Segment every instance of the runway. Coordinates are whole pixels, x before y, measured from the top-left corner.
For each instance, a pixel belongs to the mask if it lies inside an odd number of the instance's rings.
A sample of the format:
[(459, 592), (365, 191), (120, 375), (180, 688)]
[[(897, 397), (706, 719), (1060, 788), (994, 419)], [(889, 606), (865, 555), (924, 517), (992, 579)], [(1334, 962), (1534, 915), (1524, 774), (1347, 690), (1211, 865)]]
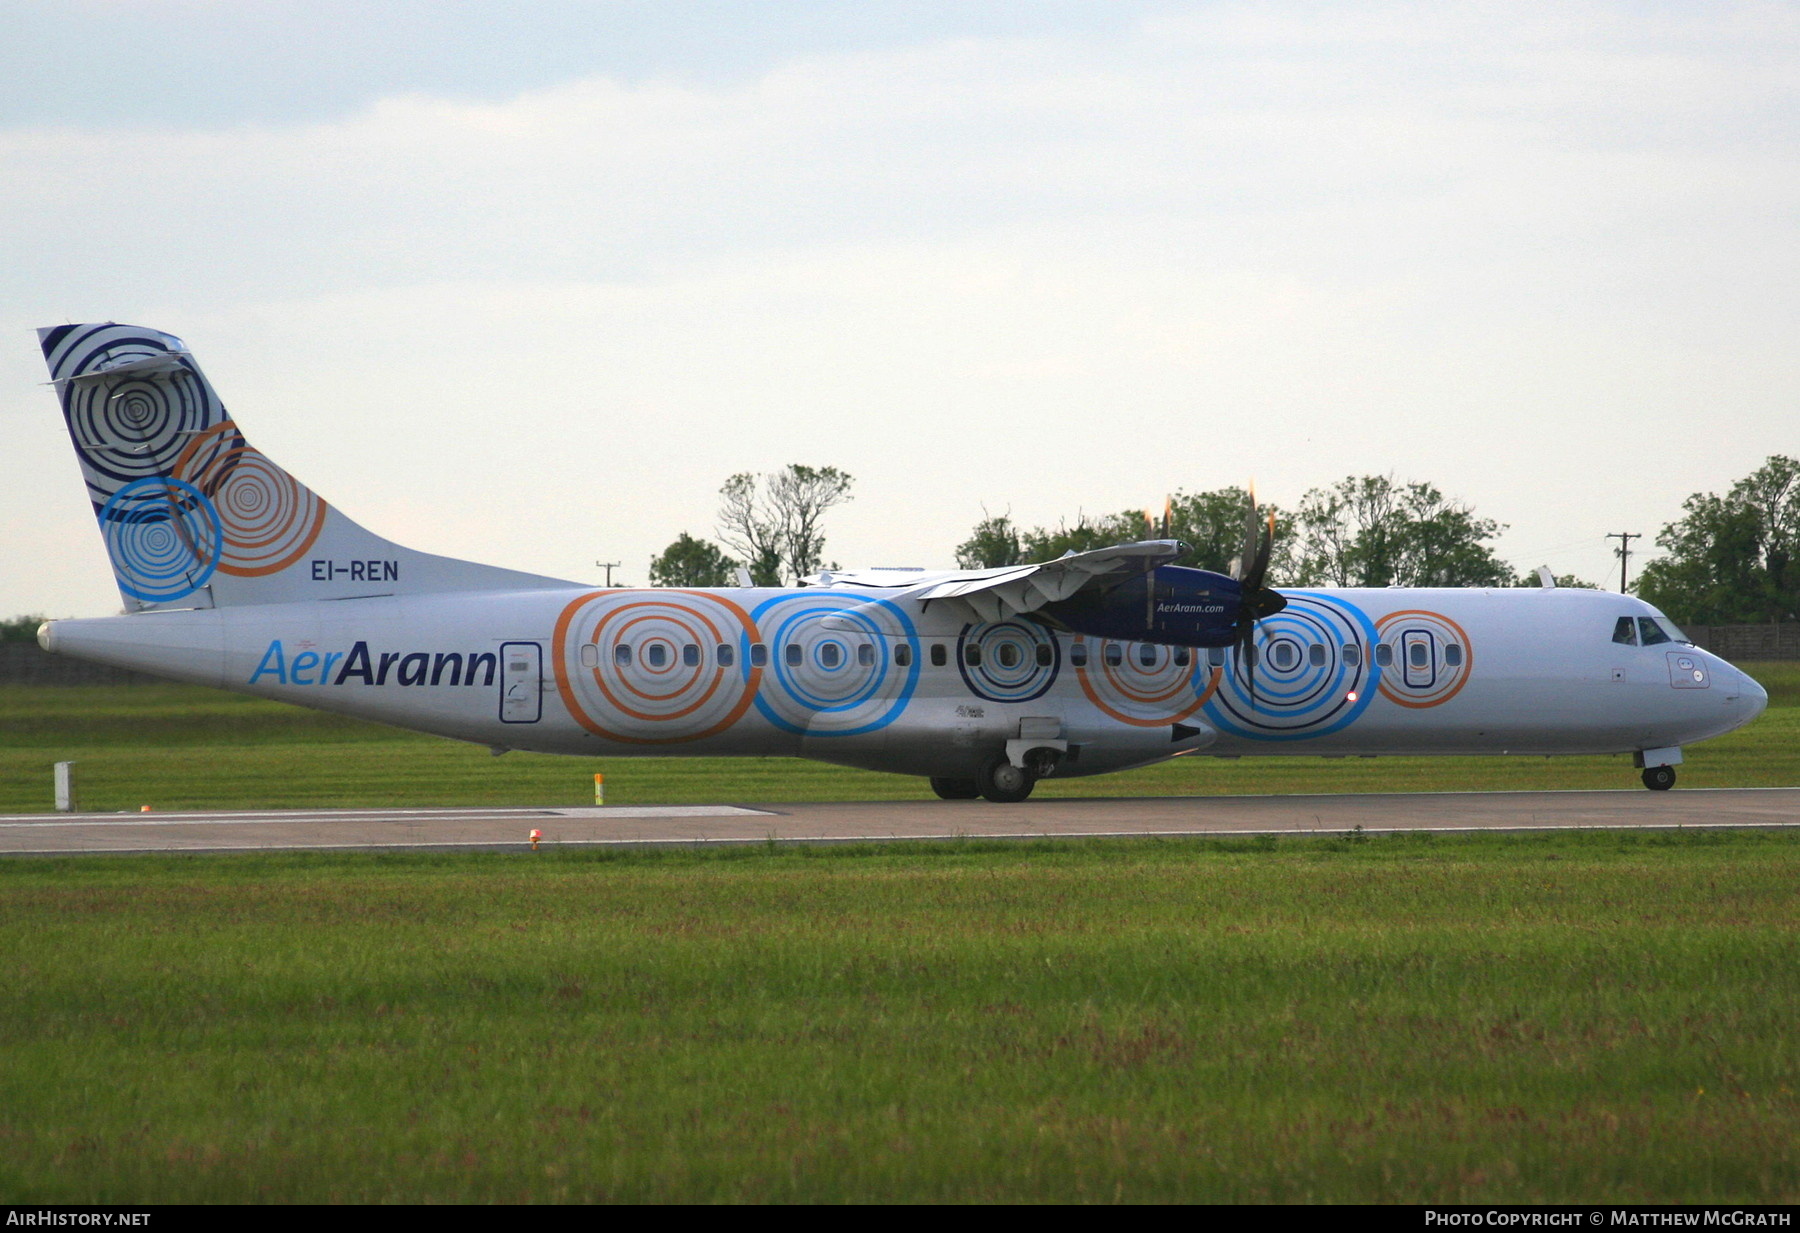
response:
[(321, 850), (528, 849), (531, 830), (540, 830), (542, 847), (879, 842), (917, 840), (1183, 836), (1412, 831), (1452, 832), (1577, 829), (1800, 828), (1800, 788), (1583, 791), (1051, 799), (1013, 805), (935, 801), (560, 808), (339, 810), (126, 814), (47, 814), (0, 816), (0, 855), (38, 855)]

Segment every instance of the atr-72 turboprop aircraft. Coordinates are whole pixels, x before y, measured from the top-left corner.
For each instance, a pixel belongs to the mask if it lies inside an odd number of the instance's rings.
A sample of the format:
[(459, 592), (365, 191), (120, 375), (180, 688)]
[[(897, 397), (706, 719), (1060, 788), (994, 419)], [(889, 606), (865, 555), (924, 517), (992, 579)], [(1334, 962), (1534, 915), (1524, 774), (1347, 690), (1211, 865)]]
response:
[(801, 588), (605, 589), (412, 551), (367, 532), (249, 444), (179, 339), (150, 329), (107, 323), (50, 327), (39, 334), (128, 614), (46, 623), (38, 636), (46, 650), (510, 749), (589, 755), (794, 755), (929, 778), (940, 797), (1023, 801), (1039, 777), (1101, 774), (1182, 755), (1633, 754), (1648, 787), (1671, 787), (1683, 745), (1742, 726), (1763, 710), (1766, 694), (1735, 667), (1691, 645), (1655, 608), (1628, 596), (1566, 588), (1277, 590), (1264, 583), (1270, 540), (1252, 521), (1238, 577), (1177, 566), (1179, 542), (1128, 543), (1036, 565), (962, 572), (883, 570), (821, 574)]

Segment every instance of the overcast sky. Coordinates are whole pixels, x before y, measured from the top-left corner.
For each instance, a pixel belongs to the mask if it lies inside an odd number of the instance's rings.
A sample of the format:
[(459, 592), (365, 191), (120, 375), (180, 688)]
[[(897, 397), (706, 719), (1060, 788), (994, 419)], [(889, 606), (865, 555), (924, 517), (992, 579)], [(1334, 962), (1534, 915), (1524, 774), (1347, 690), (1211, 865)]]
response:
[(831, 517), (826, 556), (847, 565), (943, 565), (986, 508), (1032, 525), (1246, 481), (1280, 504), (1352, 473), (1426, 480), (1508, 526), (1502, 556), (1617, 585), (1607, 531), (1657, 532), (1691, 492), (1723, 489), (1774, 453), (1800, 454), (1800, 10), (1789, 4), (1237, 4), (1133, 2), (339, 4), (186, 0), (0, 2), (0, 614), (103, 615), (118, 598), (30, 329), (66, 321), (117, 319), (182, 335), (253, 442), (353, 518), (412, 547), (572, 578), (646, 578), (648, 559), (682, 531), (711, 536), (717, 489), (730, 473), (806, 462), (852, 472), (856, 501)]

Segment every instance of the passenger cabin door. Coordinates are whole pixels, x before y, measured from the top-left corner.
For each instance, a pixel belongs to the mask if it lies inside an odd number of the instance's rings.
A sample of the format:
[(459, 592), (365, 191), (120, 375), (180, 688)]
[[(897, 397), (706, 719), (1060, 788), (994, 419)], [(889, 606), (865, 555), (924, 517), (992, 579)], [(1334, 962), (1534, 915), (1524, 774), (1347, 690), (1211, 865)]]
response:
[(542, 646), (535, 642), (508, 642), (502, 644), (500, 651), (501, 665), (500, 683), (501, 691), (499, 719), (506, 723), (537, 723), (542, 717)]

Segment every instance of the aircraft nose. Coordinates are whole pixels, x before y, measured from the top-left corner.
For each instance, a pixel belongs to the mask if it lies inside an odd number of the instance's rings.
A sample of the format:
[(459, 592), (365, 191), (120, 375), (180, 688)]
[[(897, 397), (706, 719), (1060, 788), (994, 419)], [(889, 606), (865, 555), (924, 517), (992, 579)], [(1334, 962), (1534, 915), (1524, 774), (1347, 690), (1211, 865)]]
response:
[(1757, 682), (1738, 669), (1741, 680), (1740, 689), (1740, 704), (1747, 708), (1746, 722), (1755, 719), (1766, 709), (1768, 698), (1766, 690)]

